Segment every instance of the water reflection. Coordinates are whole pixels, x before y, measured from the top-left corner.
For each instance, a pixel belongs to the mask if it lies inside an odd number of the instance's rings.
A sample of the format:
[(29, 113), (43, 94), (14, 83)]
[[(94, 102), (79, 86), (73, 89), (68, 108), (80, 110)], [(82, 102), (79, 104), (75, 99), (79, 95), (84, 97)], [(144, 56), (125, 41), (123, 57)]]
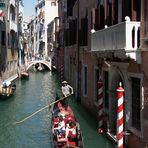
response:
[(5, 148), (21, 148), (25, 147), (24, 148), (28, 147), (32, 148), (37, 147), (35, 148), (42, 147), (50, 147), (50, 115), (47, 109), (37, 114), (31, 118), (20, 124), (15, 125), (14, 122), (18, 120), (20, 120), (31, 114), (41, 108), (49, 104), (51, 101), (55, 96), (55, 92), (57, 88), (58, 83), (56, 79), (56, 75), (52, 75), (50, 71), (45, 73), (31, 73), (30, 75), (30, 79), (26, 81), (22, 80), (20, 82), (20, 80), (16, 82), (17, 88), (15, 93), (14, 96), (6, 100), (1, 100), (0, 103), (0, 147)]

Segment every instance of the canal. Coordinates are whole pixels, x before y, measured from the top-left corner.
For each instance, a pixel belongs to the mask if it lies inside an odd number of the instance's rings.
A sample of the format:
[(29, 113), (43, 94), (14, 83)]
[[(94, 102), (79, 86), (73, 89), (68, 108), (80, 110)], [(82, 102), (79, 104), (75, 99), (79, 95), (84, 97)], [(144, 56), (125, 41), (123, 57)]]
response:
[[(18, 80), (16, 83), (17, 88), (15, 94), (11, 98), (5, 99), (0, 99), (0, 148), (51, 148), (50, 139), (50, 127), (51, 113), (46, 109), (20, 124), (15, 124), (15, 122), (21, 120), (26, 117), (30, 115), (34, 112), (49, 104), (53, 101), (56, 95), (56, 92), (60, 93), (60, 85), (58, 79), (58, 74), (51, 72), (42, 72), (44, 73), (36, 72), (30, 72), (30, 76), (29, 80)], [(97, 124), (95, 120), (89, 114), (81, 104), (77, 103), (72, 96), (70, 100), (70, 104), (76, 116), (76, 117), (80, 124), (84, 138), (84, 142), (85, 148), (116, 148), (116, 144), (115, 144), (110, 141), (104, 136), (98, 135), (97, 130)]]

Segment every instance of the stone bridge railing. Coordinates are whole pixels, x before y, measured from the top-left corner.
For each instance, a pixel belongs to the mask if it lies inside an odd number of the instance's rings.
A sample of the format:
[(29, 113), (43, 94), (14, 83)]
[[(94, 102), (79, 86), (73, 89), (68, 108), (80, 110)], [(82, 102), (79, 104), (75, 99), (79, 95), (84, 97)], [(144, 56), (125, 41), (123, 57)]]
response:
[(32, 66), (38, 63), (40, 63), (48, 67), (50, 71), (51, 69), (51, 61), (43, 60), (34, 60), (26, 62), (26, 70), (27, 70)]

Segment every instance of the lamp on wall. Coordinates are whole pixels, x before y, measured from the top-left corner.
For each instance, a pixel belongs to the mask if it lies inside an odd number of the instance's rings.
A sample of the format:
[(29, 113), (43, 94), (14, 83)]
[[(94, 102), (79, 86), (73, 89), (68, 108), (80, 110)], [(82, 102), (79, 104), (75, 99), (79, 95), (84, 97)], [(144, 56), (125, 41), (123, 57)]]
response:
[(104, 62), (109, 68), (111, 65), (108, 61), (104, 60)]

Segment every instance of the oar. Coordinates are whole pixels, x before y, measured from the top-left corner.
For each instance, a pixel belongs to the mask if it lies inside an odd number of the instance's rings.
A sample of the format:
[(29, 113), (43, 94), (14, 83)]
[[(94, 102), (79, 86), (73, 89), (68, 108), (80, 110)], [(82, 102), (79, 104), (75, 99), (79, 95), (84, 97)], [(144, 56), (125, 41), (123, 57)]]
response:
[(49, 106), (48, 104), (47, 106), (46, 106), (42, 108), (30, 115), (23, 119), (19, 121), (16, 121), (15, 124), (19, 124), (30, 118), (36, 114), (40, 112)]
[(52, 105), (68, 97), (74, 93), (70, 94), (65, 97), (63, 97), (49, 104), (49, 111), (51, 109)]
[(68, 144), (67, 144), (62, 148), (80, 148), (74, 145)]
[(73, 94), (71, 94), (65, 97), (63, 97), (53, 102), (48, 105), (47, 105), (44, 107), (38, 110), (25, 118), (19, 121), (17, 121), (13, 124), (19, 124), (25, 121), (35, 115), (48, 107), (49, 107), (49, 111), (51, 107), (51, 106), (56, 103), (60, 101), (61, 100), (62, 100), (71, 95)]

